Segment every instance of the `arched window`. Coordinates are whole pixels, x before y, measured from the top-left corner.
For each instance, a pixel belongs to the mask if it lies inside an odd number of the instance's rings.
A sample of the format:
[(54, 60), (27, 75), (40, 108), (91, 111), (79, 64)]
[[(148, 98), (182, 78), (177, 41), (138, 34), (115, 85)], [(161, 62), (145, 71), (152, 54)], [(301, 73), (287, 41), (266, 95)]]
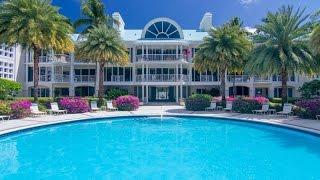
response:
[(149, 25), (145, 31), (144, 39), (178, 39), (182, 38), (182, 37), (180, 33), (181, 32), (180, 28), (175, 25), (172, 23), (165, 20), (161, 20), (154, 23), (153, 22), (150, 26)]

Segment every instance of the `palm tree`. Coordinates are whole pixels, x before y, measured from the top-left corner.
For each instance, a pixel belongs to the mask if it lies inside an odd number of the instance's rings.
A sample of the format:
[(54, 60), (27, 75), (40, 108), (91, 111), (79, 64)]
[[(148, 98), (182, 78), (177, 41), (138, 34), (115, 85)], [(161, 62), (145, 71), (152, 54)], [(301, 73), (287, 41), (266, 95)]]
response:
[(103, 2), (100, 0), (82, 0), (81, 3), (81, 10), (83, 17), (74, 22), (74, 26), (77, 30), (78, 29), (82, 27), (84, 28), (81, 34), (83, 34), (87, 33), (89, 29), (94, 28), (92, 27), (102, 25), (106, 24), (108, 26), (112, 27), (113, 20), (114, 19), (105, 13), (105, 8)]
[(253, 36), (253, 40), (256, 45), (251, 54), (248, 62), (246, 66), (247, 71), (253, 74), (261, 75), (280, 74), (282, 83), (282, 101), (284, 104), (287, 100), (287, 85), (288, 75), (297, 72), (311, 74), (314, 72), (314, 67), (317, 67), (317, 64), (308, 45), (308, 35), (310, 32), (310, 23), (305, 23), (309, 16), (310, 15), (304, 15), (304, 10), (297, 9), (295, 12), (292, 6), (283, 6), (275, 13), (269, 12), (264, 20), (262, 25), (257, 26), (258, 33)]
[(314, 27), (311, 37), (311, 46), (313, 50), (316, 55), (320, 55), (320, 11), (317, 12), (313, 15), (311, 19), (312, 19), (312, 24), (313, 22)]
[(220, 93), (224, 101), (225, 99), (225, 86), (226, 82), (225, 75), (228, 69), (232, 71), (240, 66), (241, 62), (244, 61), (245, 57), (249, 52), (251, 47), (251, 44), (247, 37), (246, 33), (242, 33), (240, 26), (234, 26), (227, 23), (221, 27), (211, 30), (208, 37), (204, 38), (204, 42), (200, 45), (199, 44), (199, 49), (196, 54), (194, 59), (196, 71), (197, 70), (201, 72), (207, 70), (218, 69), (219, 71), (221, 83), (220, 89)]
[(119, 33), (115, 29), (107, 27), (106, 25), (100, 25), (88, 30), (88, 33), (84, 35), (84, 40), (79, 42), (76, 46), (76, 57), (85, 61), (90, 61), (97, 62), (100, 68), (99, 75), (99, 90), (98, 92), (99, 102), (100, 106), (103, 103), (104, 93), (103, 78), (104, 80), (104, 67), (106, 63), (110, 63), (120, 65), (125, 65), (129, 63), (129, 59), (128, 54), (126, 47), (120, 37)]
[(39, 64), (39, 60), (41, 53), (42, 49), (61, 51), (59, 52), (73, 51), (73, 43), (69, 35), (73, 32), (73, 29), (67, 18), (59, 13), (59, 8), (51, 5), (49, 0), (5, 0), (0, 5), (0, 42), (10, 45), (19, 44), (26, 48), (30, 48), (33, 50), (34, 74), (34, 100), (37, 101), (38, 99)]

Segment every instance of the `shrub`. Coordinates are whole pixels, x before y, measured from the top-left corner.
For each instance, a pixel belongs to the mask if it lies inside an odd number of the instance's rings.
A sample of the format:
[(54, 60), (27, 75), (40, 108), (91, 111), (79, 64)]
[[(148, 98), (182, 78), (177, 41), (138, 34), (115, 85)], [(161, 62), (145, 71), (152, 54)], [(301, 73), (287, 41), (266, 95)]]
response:
[(0, 115), (10, 115), (11, 113), (11, 108), (9, 104), (9, 103), (4, 102), (0, 102)]
[(262, 104), (270, 102), (268, 101), (270, 100), (262, 96), (258, 96), (260, 97), (255, 97), (255, 99), (258, 103)]
[(60, 99), (59, 103), (60, 107), (66, 110), (67, 110), (68, 113), (80, 113), (89, 112), (90, 110), (89, 104), (87, 100), (81, 98), (75, 97), (77, 98), (70, 98), (67, 97)]
[(121, 111), (133, 111), (139, 108), (139, 102), (140, 104), (139, 98), (138, 98), (134, 96), (129, 95), (127, 96), (121, 96), (117, 98), (114, 101), (115, 106)]
[(233, 101), (233, 109), (235, 112), (244, 113), (252, 113), (253, 110), (257, 110), (262, 108), (262, 104), (264, 103), (261, 103), (257, 100), (253, 98), (240, 98)]
[(107, 92), (106, 99), (109, 100), (114, 100), (121, 96), (125, 96), (128, 95), (128, 91), (124, 89), (114, 88), (113, 88), (108, 91)]
[(319, 96), (320, 94), (320, 80), (312, 80), (314, 81), (304, 83), (302, 87), (300, 88), (299, 89), (300, 94), (301, 92), (302, 97), (307, 98), (311, 98), (317, 96)]
[(311, 119), (316, 119), (316, 116), (319, 115), (320, 115), (320, 98), (317, 98), (313, 99), (306, 99), (297, 101), (295, 104), (297, 107), (297, 109), (295, 110), (296, 116), (297, 114), (300, 118)]
[(11, 97), (16, 95), (22, 88), (22, 85), (20, 83), (5, 79), (1, 78), (0, 79), (0, 99), (7, 99)]
[(9, 106), (11, 106), (12, 116), (17, 119), (26, 117), (30, 114), (31, 110), (30, 109), (31, 105), (31, 101), (27, 100), (19, 100), (14, 102)]
[(190, 111), (204, 111), (206, 107), (209, 107), (212, 100), (212, 96), (205, 94), (194, 94), (187, 98), (186, 99), (185, 103), (186, 105), (186, 109)]

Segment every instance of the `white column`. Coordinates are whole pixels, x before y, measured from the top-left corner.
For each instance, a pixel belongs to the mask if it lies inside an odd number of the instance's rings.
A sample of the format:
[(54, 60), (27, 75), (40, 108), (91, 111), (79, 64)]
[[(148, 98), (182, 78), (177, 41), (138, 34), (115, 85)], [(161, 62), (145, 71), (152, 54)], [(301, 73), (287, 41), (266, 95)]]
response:
[(192, 66), (189, 66), (188, 72), (189, 70), (188, 75), (189, 78), (188, 79), (189, 82), (192, 82)]
[(178, 46), (178, 45), (176, 45), (176, 59), (178, 59), (178, 54), (179, 56), (178, 49), (179, 51)]
[(180, 99), (184, 98), (183, 97), (183, 87), (181, 83), (180, 88)]
[(136, 62), (136, 46), (133, 47), (132, 56), (133, 62)]
[(176, 68), (175, 77), (176, 81), (178, 81), (178, 64), (176, 64)]
[(74, 95), (75, 97), (74, 77), (75, 73), (74, 75), (75, 71), (74, 73), (74, 65), (75, 57), (73, 52), (71, 55), (70, 70), (70, 84), (71, 86), (69, 88), (69, 96), (73, 97)]
[(179, 91), (178, 87), (180, 86), (176, 85), (176, 103), (179, 103)]
[(145, 102), (145, 96), (144, 85), (142, 85), (142, 102)]
[(149, 86), (147, 84), (146, 89), (146, 101), (145, 99), (146, 103), (150, 102), (148, 101), (149, 95)]
[(142, 76), (141, 79), (143, 83), (144, 81), (145, 77), (144, 74), (145, 76), (144, 69), (144, 64), (142, 64)]
[(100, 67), (98, 63), (96, 65), (96, 74), (95, 89), (95, 96), (98, 96), (99, 85), (99, 81), (100, 77), (99, 78)]
[(132, 70), (132, 81), (135, 82), (136, 82), (136, 67), (137, 66), (133, 65)]

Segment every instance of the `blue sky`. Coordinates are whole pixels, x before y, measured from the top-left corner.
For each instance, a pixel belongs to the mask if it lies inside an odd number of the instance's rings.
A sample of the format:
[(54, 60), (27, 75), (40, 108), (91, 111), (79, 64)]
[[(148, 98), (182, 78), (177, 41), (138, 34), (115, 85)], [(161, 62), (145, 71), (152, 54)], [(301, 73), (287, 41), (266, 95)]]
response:
[[(305, 8), (308, 13), (313, 12), (317, 9), (320, 9), (320, 0), (103, 0), (106, 6), (108, 14), (110, 14), (116, 11), (120, 12), (126, 24), (126, 28), (137, 29), (143, 28), (146, 23), (152, 19), (158, 17), (167, 17), (171, 18), (181, 25), (185, 29), (196, 29), (199, 27), (199, 23), (202, 17), (205, 12), (213, 12), (213, 20), (214, 26), (218, 26), (228, 21), (231, 17), (238, 16), (244, 21), (245, 25), (253, 27), (261, 21), (268, 11), (276, 11), (281, 5), (286, 4), (293, 5), (298, 8), (299, 7)], [(65, 15), (73, 20), (80, 16), (80, 0), (53, 0), (54, 4), (61, 7), (61, 12)]]

